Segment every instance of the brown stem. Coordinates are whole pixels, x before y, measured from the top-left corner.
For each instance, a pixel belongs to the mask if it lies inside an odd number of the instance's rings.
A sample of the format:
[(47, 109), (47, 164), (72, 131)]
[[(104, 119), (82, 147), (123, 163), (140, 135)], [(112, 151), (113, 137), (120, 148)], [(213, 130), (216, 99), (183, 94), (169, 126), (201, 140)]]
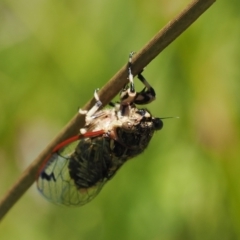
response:
[[(133, 74), (140, 72), (145, 67), (165, 48), (184, 31), (202, 14), (216, 1), (214, 0), (194, 0), (174, 19), (171, 21), (152, 38), (134, 57), (133, 62)], [(84, 115), (76, 114), (72, 119), (62, 130), (49, 144), (41, 153), (23, 173), (20, 177), (1, 200), (0, 203), (0, 221), (8, 211), (34, 182), (36, 178), (37, 172), (43, 161), (56, 145), (66, 139), (78, 133), (80, 128), (84, 126)], [(119, 70), (107, 84), (103, 87), (99, 93), (100, 98), (105, 106), (112, 98), (116, 96), (127, 81), (127, 71), (126, 66)], [(83, 109), (90, 109), (93, 105), (95, 101), (92, 98), (84, 107)]]

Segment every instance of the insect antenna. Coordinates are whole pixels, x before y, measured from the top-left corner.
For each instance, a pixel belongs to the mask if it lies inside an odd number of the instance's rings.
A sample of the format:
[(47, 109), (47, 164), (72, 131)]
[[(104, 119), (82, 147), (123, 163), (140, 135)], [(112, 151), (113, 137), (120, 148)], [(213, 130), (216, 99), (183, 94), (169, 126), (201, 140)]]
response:
[(166, 117), (158, 118), (162, 120), (162, 119), (166, 119), (175, 118), (179, 119), (181, 117), (176, 116), (174, 117)]

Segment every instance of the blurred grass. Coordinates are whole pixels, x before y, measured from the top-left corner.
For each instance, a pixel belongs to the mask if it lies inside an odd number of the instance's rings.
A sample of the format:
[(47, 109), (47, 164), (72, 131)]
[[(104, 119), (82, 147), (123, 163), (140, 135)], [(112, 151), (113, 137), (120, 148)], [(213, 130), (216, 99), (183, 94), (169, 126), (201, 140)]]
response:
[[(163, 130), (157, 133), (147, 150), (140, 156), (127, 163), (105, 187), (95, 200), (82, 208), (62, 208), (48, 203), (38, 193), (34, 185), (9, 213), (1, 224), (0, 239), (45, 239), (147, 239), (240, 239), (240, 194), (239, 121), (240, 115), (239, 72), (240, 49), (239, 44), (240, 30), (239, 1), (225, 1), (216, 2), (208, 11), (154, 61), (143, 72), (157, 92), (157, 100), (148, 107), (155, 116), (177, 116), (181, 118), (165, 120)], [(102, 1), (86, 1), (2, 0), (0, 4), (0, 189), (1, 197), (30, 162), (56, 134), (61, 128), (92, 95), (95, 88), (100, 87), (127, 61), (128, 53), (132, 50), (138, 51), (155, 33), (178, 13), (190, 1), (124, 1), (120, 2)]]

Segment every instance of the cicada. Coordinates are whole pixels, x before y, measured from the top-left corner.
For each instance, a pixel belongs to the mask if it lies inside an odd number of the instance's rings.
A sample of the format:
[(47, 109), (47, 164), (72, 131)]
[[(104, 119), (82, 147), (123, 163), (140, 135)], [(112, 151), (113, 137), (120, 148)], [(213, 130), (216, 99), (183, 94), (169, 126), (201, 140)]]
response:
[(155, 131), (159, 130), (163, 127), (163, 123), (161, 119), (153, 116), (146, 108), (139, 108), (135, 105), (147, 104), (154, 100), (156, 95), (154, 90), (143, 76), (141, 72), (137, 75), (138, 79), (143, 83), (144, 87), (142, 91), (136, 92), (133, 79), (132, 68), (132, 60), (133, 52), (129, 54), (128, 67), (128, 84), (124, 86), (120, 93), (120, 101), (115, 103), (111, 102), (110, 107), (100, 110), (102, 104), (95, 89), (94, 96), (96, 102), (94, 106), (88, 111), (79, 110), (79, 114), (85, 114), (85, 126), (80, 129), (79, 135), (70, 138), (56, 146), (51, 155), (45, 162), (44, 166), (40, 170), (37, 179), (37, 186), (39, 190), (48, 200), (58, 204), (70, 206), (80, 206), (85, 204), (92, 200), (100, 191), (106, 182), (111, 179), (122, 165), (128, 160), (142, 153), (147, 147)]

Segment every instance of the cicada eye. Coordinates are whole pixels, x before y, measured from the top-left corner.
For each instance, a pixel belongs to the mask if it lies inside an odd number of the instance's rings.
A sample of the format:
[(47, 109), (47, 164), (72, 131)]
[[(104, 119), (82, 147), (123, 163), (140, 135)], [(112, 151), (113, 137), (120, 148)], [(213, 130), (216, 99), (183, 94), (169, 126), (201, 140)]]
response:
[(159, 118), (154, 118), (152, 119), (155, 129), (157, 130), (161, 130), (163, 126), (163, 123), (161, 119)]

